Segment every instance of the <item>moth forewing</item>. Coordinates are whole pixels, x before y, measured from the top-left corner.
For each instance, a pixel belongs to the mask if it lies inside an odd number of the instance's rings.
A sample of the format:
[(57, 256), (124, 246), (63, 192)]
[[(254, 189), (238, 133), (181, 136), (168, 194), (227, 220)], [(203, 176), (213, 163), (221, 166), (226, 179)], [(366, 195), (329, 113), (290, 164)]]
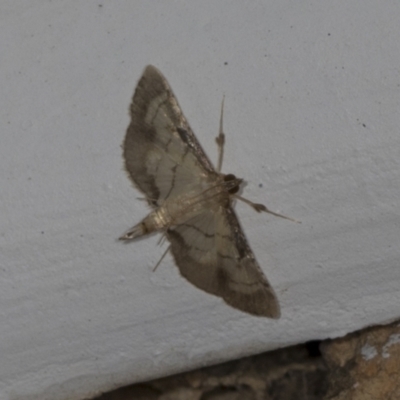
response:
[(231, 174), (226, 175), (219, 173), (222, 161), (224, 138), (221, 111), (220, 131), (217, 141), (220, 151), (218, 166), (216, 171), (190, 128), (168, 83), (161, 73), (154, 66), (147, 66), (136, 88), (130, 108), (131, 120), (122, 146), (126, 169), (133, 182), (146, 197), (153, 210), (139, 223), (123, 235), (120, 239), (129, 240), (154, 232), (163, 232), (171, 243), (170, 250), (182, 275), (200, 289), (220, 297), (233, 307), (254, 315), (279, 319), (280, 314), (278, 301), (273, 290), (259, 266), (248, 244), (232, 206), (232, 200), (242, 181)]

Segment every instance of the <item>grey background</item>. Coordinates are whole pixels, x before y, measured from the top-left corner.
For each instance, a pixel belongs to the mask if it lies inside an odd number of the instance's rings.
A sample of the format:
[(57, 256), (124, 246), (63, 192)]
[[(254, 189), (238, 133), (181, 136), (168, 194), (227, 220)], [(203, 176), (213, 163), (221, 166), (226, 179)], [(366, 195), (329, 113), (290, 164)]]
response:
[[(399, 317), (400, 285), (399, 149), (400, 57), (399, 27), (400, 5), (392, 1), (289, 1), (272, 2), (206, 1), (27, 2), (3, 0), (0, 15), (1, 70), (0, 145), (0, 397), (6, 399), (77, 399), (129, 383), (305, 341), (340, 336), (350, 331)], [(200, 291), (182, 279), (169, 256), (154, 274), (152, 270), (164, 250), (154, 237), (124, 246), (116, 238), (145, 215), (148, 209), (122, 170), (121, 145), (129, 119), (127, 110), (135, 86), (145, 66), (151, 62), (166, 75), (191, 126), (212, 160), (217, 160), (216, 142), (221, 99), (225, 97), (225, 129), (227, 140), (223, 170), (247, 179), (244, 196), (303, 222), (296, 224), (266, 215), (257, 214), (243, 203), (235, 207), (256, 257), (274, 287), (281, 302), (282, 318), (278, 321), (252, 317), (227, 307), (221, 300)]]

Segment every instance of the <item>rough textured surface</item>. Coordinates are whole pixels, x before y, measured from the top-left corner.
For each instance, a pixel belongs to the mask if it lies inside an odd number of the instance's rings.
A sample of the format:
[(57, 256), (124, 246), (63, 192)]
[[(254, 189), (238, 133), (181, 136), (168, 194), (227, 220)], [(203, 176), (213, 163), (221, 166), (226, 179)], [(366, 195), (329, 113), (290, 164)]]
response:
[(96, 400), (131, 400), (135, 399), (164, 400), (286, 400), (321, 400), (328, 388), (327, 369), (318, 349), (318, 341), (307, 344), (270, 352), (229, 362), (212, 367), (205, 368), (125, 388), (100, 396)]
[(324, 358), (329, 368), (330, 391), (326, 399), (337, 400), (400, 400), (400, 324), (397, 322), (390, 325), (370, 328), (357, 333), (351, 334), (341, 339), (323, 343), (321, 347)]
[(217, 366), (202, 369), (120, 389), (100, 396), (95, 400), (313, 400), (400, 400), (400, 324), (397, 322), (390, 325), (369, 328), (332, 341), (314, 342), (225, 363)]

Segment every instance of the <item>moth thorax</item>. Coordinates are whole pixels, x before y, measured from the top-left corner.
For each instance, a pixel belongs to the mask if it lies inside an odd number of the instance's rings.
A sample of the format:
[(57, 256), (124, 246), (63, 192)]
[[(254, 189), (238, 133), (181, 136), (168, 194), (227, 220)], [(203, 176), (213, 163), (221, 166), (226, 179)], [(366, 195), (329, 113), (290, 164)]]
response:
[(226, 174), (228, 175), (224, 175), (223, 179), (224, 181), (224, 185), (225, 189), (230, 193), (228, 194), (234, 194), (238, 192), (239, 190), (240, 185), (242, 181), (242, 179), (236, 178), (236, 176), (232, 174)]

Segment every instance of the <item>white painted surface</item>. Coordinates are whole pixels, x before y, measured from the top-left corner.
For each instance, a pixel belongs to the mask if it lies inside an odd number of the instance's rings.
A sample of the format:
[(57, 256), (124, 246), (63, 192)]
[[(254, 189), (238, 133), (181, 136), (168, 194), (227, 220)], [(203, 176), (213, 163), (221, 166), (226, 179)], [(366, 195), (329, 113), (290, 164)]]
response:
[[(281, 2), (164, 2), (136, 1), (102, 2), (25, 1), (3, 0), (0, 15), (1, 70), (0, 223), (0, 399), (78, 399), (118, 386), (300, 342), (338, 336), (362, 327), (399, 318), (400, 288), (400, 156), (400, 4), (391, 1)], [(252, 247), (262, 267), (277, 291), (283, 309), (280, 321), (253, 318), (230, 308), (220, 300), (201, 292), (182, 279), (169, 257), (154, 274), (152, 269), (163, 251), (155, 237), (124, 246), (115, 239), (148, 212), (123, 172), (120, 146), (129, 120), (127, 110), (135, 85), (147, 63), (156, 65), (168, 78), (194, 131), (212, 159), (218, 157), (215, 143), (222, 95), (226, 94), (225, 123), (227, 142), (224, 169), (246, 179), (245, 196), (302, 221), (300, 225), (256, 213), (241, 203), (236, 208)]]

